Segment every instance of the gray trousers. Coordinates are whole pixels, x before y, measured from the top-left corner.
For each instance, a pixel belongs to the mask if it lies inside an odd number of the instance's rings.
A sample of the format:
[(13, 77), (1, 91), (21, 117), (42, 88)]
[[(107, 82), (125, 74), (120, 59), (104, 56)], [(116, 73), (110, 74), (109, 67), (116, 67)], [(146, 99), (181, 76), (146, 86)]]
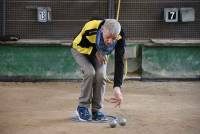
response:
[(103, 107), (103, 103), (105, 91), (106, 81), (105, 82), (107, 64), (99, 64), (96, 58), (94, 58), (94, 61), (90, 61), (86, 56), (80, 53), (74, 49), (72, 47), (71, 51), (73, 56), (75, 60), (79, 65), (83, 74), (83, 80), (81, 84), (81, 91), (79, 99), (79, 106), (83, 106), (89, 108), (90, 108), (90, 104), (92, 107), (92, 111), (101, 111), (99, 110)]

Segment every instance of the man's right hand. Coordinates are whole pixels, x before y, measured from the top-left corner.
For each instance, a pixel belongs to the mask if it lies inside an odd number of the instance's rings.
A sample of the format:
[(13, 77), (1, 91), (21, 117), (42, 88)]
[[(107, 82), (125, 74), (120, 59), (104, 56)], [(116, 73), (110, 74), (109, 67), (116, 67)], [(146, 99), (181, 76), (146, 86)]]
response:
[(96, 57), (99, 63), (102, 64), (107, 64), (108, 58), (107, 56), (102, 54), (98, 51), (96, 53)]

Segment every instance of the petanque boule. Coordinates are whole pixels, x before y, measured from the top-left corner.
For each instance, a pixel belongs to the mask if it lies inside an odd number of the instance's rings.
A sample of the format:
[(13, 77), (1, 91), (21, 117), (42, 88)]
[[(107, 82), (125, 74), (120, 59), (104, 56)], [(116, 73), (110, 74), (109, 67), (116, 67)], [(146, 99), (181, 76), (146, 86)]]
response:
[(120, 118), (118, 122), (120, 126), (125, 126), (127, 122), (128, 121), (124, 118)]
[(112, 120), (109, 124), (111, 128), (115, 128), (117, 126), (117, 122), (114, 118), (114, 120)]

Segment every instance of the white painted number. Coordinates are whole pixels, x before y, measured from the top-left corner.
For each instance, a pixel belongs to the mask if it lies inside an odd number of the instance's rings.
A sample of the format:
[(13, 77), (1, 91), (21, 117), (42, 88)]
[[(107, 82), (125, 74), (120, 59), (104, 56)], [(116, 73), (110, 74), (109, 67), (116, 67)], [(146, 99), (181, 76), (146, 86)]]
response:
[(171, 20), (176, 19), (176, 12), (170, 11), (169, 14), (169, 19)]
[(46, 13), (47, 12), (44, 11), (40, 12), (40, 14), (41, 20), (45, 20), (46, 18)]

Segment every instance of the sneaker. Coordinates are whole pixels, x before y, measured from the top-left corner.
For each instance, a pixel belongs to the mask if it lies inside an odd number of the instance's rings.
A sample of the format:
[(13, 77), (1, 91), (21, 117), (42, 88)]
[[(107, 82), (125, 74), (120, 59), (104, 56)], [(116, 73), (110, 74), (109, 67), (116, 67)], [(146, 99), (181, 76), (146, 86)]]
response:
[(77, 111), (79, 119), (79, 120), (83, 121), (87, 121), (90, 120), (91, 116), (91, 115), (87, 107), (84, 107), (78, 106)]
[(103, 113), (99, 111), (94, 111), (96, 112), (92, 112), (92, 119), (95, 120), (107, 121), (107, 119), (104, 113)]

